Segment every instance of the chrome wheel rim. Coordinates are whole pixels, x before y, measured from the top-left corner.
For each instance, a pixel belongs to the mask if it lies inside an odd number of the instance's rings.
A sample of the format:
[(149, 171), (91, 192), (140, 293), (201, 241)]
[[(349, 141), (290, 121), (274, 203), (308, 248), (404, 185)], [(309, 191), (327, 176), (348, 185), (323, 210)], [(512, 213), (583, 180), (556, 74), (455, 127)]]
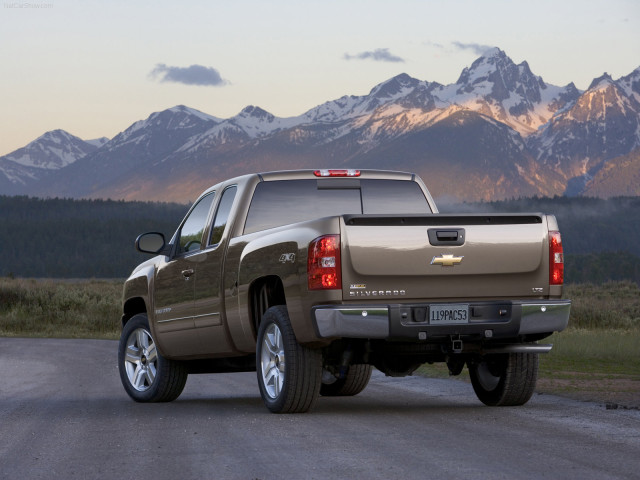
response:
[(493, 391), (498, 385), (500, 381), (501, 377), (499, 376), (495, 376), (491, 371), (490, 365), (486, 362), (481, 362), (477, 367), (476, 371), (477, 379), (482, 388), (486, 391)]
[(138, 328), (131, 333), (127, 340), (125, 353), (124, 364), (128, 379), (132, 387), (138, 391), (143, 392), (152, 387), (156, 377), (158, 357), (156, 347), (150, 333), (146, 330), (142, 328)]
[(281, 332), (277, 325), (271, 324), (266, 330), (262, 341), (261, 358), (261, 366), (262, 382), (268, 396), (272, 399), (276, 399), (280, 394), (284, 385), (285, 363), (285, 356)]

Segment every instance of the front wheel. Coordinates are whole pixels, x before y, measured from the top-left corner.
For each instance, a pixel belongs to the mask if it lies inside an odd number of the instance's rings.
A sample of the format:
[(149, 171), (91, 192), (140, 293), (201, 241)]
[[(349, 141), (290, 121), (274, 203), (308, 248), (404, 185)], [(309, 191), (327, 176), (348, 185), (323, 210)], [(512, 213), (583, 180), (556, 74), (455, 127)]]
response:
[(488, 355), (475, 362), (469, 362), (469, 372), (473, 388), (479, 400), (489, 406), (517, 406), (526, 404), (533, 394), (535, 389), (538, 371), (538, 354), (532, 353), (510, 353), (504, 354)]
[(298, 413), (305, 412), (311, 409), (317, 399), (321, 384), (322, 356), (320, 350), (308, 348), (299, 344), (296, 339), (290, 322), (286, 306), (275, 306), (268, 309), (263, 316), (258, 332), (256, 358), (258, 382), (262, 398), (267, 408), (273, 413)]
[(166, 402), (175, 400), (182, 392), (186, 383), (188, 373), (183, 364), (164, 358), (158, 351), (154, 340), (150, 332), (147, 316), (142, 313), (131, 318), (124, 327), (121, 333), (118, 352), (118, 364), (121, 381), (128, 395), (137, 402)]

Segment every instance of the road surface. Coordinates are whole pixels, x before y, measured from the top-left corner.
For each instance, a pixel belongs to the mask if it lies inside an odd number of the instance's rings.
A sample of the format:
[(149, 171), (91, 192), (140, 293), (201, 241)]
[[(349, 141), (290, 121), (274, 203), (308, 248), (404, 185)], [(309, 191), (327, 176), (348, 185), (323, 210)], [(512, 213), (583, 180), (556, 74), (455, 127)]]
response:
[(117, 369), (117, 345), (116, 341), (0, 338), (0, 479), (104, 478), (169, 480), (200, 479), (426, 479), (430, 478), (491, 479), (599, 479), (640, 477), (640, 410), (607, 410), (604, 405), (574, 401), (547, 395), (535, 395), (525, 407), (487, 408), (477, 400), (469, 384), (455, 380), (412, 377), (393, 379), (375, 373), (368, 388), (355, 398), (320, 398), (311, 414), (273, 415), (263, 406), (254, 373), (190, 376), (182, 396), (171, 404), (138, 404), (130, 400), (121, 386)]

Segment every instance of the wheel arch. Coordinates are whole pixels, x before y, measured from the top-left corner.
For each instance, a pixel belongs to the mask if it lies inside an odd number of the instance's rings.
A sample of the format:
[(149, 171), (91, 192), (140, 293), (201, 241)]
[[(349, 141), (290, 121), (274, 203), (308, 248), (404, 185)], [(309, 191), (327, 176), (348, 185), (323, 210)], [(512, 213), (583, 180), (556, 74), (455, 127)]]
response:
[(145, 299), (141, 297), (133, 297), (126, 300), (123, 304), (123, 313), (121, 323), (123, 324), (120, 326), (124, 327), (129, 320), (134, 316), (138, 314), (148, 314)]
[(270, 307), (287, 304), (285, 290), (282, 280), (277, 275), (270, 275), (258, 278), (251, 283), (249, 290), (249, 311), (251, 322), (257, 334), (263, 315)]

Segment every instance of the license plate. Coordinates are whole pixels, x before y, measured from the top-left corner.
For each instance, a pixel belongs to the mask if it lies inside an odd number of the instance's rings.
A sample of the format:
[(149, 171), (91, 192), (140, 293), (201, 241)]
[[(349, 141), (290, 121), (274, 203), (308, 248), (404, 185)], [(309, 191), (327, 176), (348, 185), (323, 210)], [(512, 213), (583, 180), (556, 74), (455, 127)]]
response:
[(429, 309), (429, 323), (433, 325), (466, 324), (469, 322), (469, 306), (466, 304), (448, 304), (446, 305), (431, 305)]

